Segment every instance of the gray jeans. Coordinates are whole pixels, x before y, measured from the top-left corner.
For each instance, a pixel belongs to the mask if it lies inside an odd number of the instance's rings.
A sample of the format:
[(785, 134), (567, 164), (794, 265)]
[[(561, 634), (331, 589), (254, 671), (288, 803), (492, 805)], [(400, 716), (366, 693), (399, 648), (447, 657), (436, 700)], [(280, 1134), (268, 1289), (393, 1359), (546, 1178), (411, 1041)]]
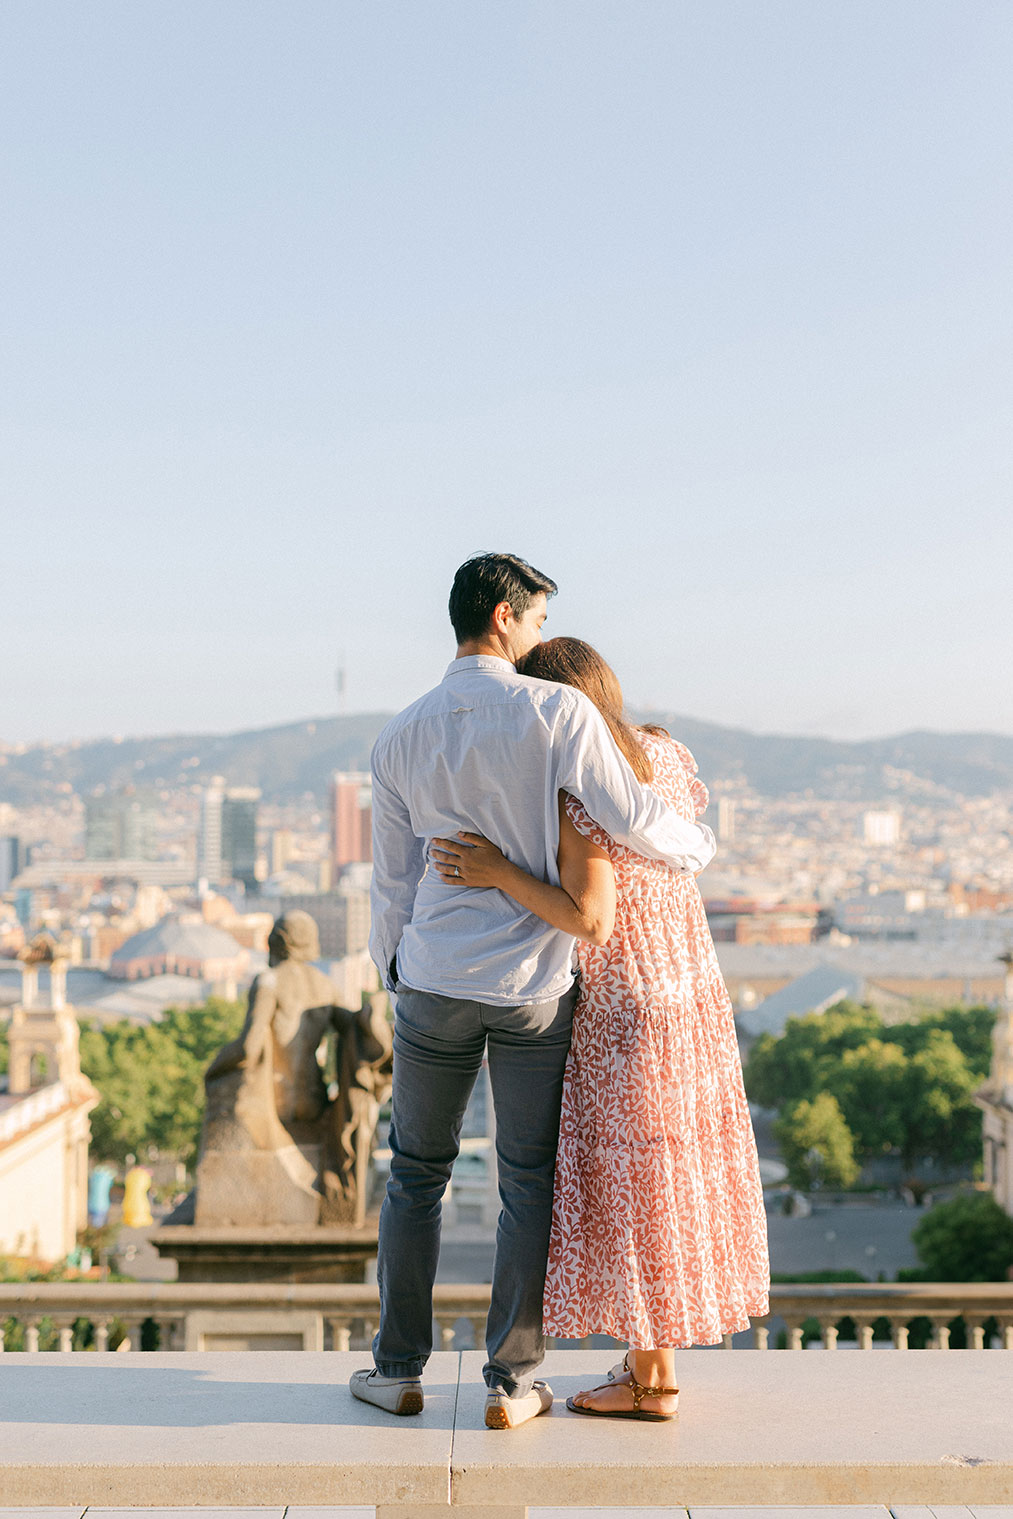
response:
[(486, 1340), (485, 1383), (513, 1395), (528, 1392), (543, 1354), (542, 1303), (550, 1228), (563, 1073), (570, 1042), (576, 986), (556, 1001), (507, 1008), (447, 998), (399, 986), (395, 1019), (390, 1177), (380, 1216), (378, 1266), (381, 1312), (373, 1352), (377, 1369), (385, 1376), (419, 1376), (432, 1349), (432, 1293), (438, 1264), (442, 1200), (458, 1151), (463, 1115), (486, 1049), (496, 1118), (496, 1145), (501, 1203)]

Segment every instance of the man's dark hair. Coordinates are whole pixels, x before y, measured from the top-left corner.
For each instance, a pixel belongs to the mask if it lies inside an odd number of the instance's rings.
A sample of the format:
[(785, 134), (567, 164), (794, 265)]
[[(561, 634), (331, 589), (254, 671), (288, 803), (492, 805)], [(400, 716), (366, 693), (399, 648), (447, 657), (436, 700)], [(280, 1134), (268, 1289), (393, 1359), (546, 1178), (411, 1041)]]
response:
[(482, 554), (469, 559), (457, 570), (449, 599), (450, 618), (459, 644), (481, 636), (488, 630), (495, 607), (502, 602), (508, 602), (516, 619), (528, 609), (535, 595), (543, 592), (549, 598), (558, 590), (556, 583), (517, 556), (508, 554)]

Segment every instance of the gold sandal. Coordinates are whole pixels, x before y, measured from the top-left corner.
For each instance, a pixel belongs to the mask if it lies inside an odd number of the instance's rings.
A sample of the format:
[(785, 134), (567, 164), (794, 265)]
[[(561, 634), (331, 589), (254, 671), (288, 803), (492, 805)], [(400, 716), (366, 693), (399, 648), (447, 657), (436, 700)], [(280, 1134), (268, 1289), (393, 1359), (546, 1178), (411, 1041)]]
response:
[[(574, 1413), (608, 1418), (633, 1419), (652, 1422), (663, 1422), (675, 1417), (675, 1413), (654, 1413), (642, 1410), (641, 1405), (643, 1398), (669, 1396), (678, 1397), (679, 1388), (647, 1387), (637, 1381), (628, 1366), (628, 1352), (622, 1363), (622, 1371), (630, 1376), (628, 1384), (633, 1400), (633, 1410), (600, 1410), (576, 1404), (572, 1397), (566, 1400), (566, 1407)], [(609, 1382), (589, 1390), (593, 1393), (616, 1385), (616, 1368), (609, 1372)]]

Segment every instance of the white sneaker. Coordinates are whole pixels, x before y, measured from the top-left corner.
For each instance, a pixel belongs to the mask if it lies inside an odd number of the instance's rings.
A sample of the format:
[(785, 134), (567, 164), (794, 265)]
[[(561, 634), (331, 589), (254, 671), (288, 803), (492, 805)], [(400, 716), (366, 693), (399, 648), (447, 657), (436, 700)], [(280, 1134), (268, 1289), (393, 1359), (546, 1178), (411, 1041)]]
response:
[(417, 1377), (393, 1378), (384, 1377), (374, 1368), (353, 1372), (349, 1384), (352, 1395), (358, 1399), (381, 1408), (390, 1413), (401, 1416), (420, 1414), (424, 1404), (421, 1379)]
[(490, 1390), (487, 1394), (485, 1408), (485, 1424), (487, 1428), (497, 1430), (513, 1428), (547, 1411), (552, 1406), (553, 1396), (551, 1388), (543, 1381), (535, 1381), (529, 1393), (518, 1397), (512, 1397), (500, 1390)]

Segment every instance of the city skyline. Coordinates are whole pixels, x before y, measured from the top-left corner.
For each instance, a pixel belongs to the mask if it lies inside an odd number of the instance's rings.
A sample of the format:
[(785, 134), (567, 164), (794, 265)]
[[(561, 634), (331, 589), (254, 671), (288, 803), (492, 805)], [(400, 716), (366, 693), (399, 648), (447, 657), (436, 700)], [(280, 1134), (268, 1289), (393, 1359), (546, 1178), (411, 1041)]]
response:
[(246, 730), (338, 712), (397, 710), (438, 681), (454, 651), (445, 602), (456, 565), (483, 548), (516, 551), (560, 582), (545, 633), (579, 633), (614, 663), (630, 704), (748, 730), (857, 740), (919, 730), (1013, 733), (1013, 688), (987, 677), (1013, 643), (1008, 557), (1013, 214), (1005, 175), (1013, 129), (1008, 77), (1013, 11), (994, 3), (857, 0), (845, 9), (801, 4), (523, 3), (500, 9), (397, 0), (381, 10), (308, 2), (293, 13), (259, 0), (150, 9), (112, 0), (83, 10), (60, 0), (44, 9), (14, 4), (0, 17), (6, 282), (2, 408), (6, 514), (19, 528), (7, 581), (0, 741)]

